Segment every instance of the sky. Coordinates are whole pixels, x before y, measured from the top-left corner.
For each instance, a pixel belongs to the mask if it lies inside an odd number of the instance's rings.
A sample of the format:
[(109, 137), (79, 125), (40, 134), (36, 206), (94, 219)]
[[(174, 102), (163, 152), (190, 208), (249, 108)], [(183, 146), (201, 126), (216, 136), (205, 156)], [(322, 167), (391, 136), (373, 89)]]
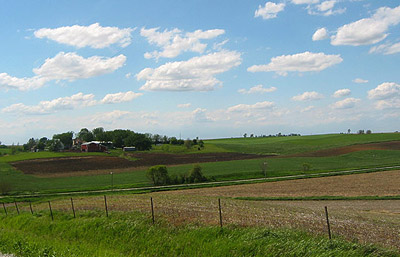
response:
[(23, 144), (30, 138), (50, 137), (54, 134), (70, 131), (79, 132), (81, 128), (128, 129), (138, 132), (175, 136), (182, 139), (198, 137), (205, 138), (240, 137), (244, 134), (265, 135), (281, 133), (320, 134), (364, 130), (375, 132), (391, 132), (400, 130), (400, 4), (398, 0), (369, 1), (365, 0), (306, 0), (250, 1), (237, 0), (201, 1), (166, 0), (158, 1), (49, 1), (10, 1), (0, 0), (0, 141), (4, 144)]

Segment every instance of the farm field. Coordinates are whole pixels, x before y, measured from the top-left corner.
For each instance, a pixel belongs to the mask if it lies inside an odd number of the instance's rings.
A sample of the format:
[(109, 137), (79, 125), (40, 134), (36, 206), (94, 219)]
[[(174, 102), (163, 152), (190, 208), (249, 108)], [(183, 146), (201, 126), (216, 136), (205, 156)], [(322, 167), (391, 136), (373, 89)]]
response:
[[(18, 193), (90, 190), (111, 188), (111, 182), (114, 188), (142, 187), (151, 185), (145, 174), (147, 167), (158, 164), (166, 164), (170, 175), (174, 176), (186, 173), (193, 167), (193, 163), (201, 163), (203, 174), (217, 181), (223, 181), (239, 179), (260, 178), (264, 177), (261, 167), (262, 163), (267, 163), (267, 177), (277, 177), (290, 175), (311, 174), (332, 171), (392, 166), (400, 164), (399, 159), (400, 150), (399, 132), (389, 134), (353, 135), (330, 135), (283, 137), (212, 140), (207, 141), (203, 150), (180, 148), (180, 154), (178, 146), (163, 146), (167, 150), (162, 153), (162, 146), (157, 146), (154, 151), (139, 152), (123, 154), (119, 149), (108, 155), (103, 153), (70, 153), (66, 152), (56, 153), (49, 152), (29, 153), (21, 153), (0, 157), (0, 181), (7, 184), (11, 185), (11, 192)], [(243, 149), (247, 149), (252, 147), (263, 154), (232, 152), (237, 148)], [(293, 150), (289, 155), (285, 151), (276, 152), (277, 146)], [(304, 171), (303, 164), (308, 164), (309, 169)], [(266, 155), (274, 151), (275, 156)], [(114, 176), (109, 176), (112, 171)], [(226, 148), (226, 152), (221, 151)]]
[[(256, 184), (257, 188), (253, 189), (242, 185), (219, 188), (210, 188), (163, 192), (136, 195), (128, 194), (107, 196), (108, 209), (111, 220), (117, 224), (120, 216), (132, 212), (141, 213), (151, 223), (150, 197), (153, 198), (156, 223), (176, 229), (189, 227), (199, 229), (210, 226), (214, 228), (219, 225), (218, 206), (218, 198), (221, 196), (223, 224), (228, 230), (231, 228), (244, 229), (248, 228), (255, 229), (281, 230), (300, 231), (313, 234), (314, 236), (327, 238), (324, 206), (328, 206), (331, 228), (334, 240), (346, 240), (367, 245), (374, 244), (394, 251), (391, 256), (398, 256), (400, 249), (399, 233), (400, 229), (400, 200), (346, 200), (324, 201), (260, 201), (238, 200), (232, 196), (264, 196), (267, 191), (273, 192), (278, 188), (283, 191), (274, 195), (302, 196), (307, 195), (332, 195), (361, 196), (369, 194), (365, 188), (379, 188), (384, 181), (394, 180), (393, 184), (384, 189), (378, 189), (370, 194), (381, 196), (398, 194), (398, 189), (394, 185), (399, 182), (399, 171), (383, 172), (298, 180), (293, 193), (288, 183), (293, 181), (284, 181)], [(103, 195), (91, 197), (74, 197), (74, 204), (77, 215), (86, 220), (100, 216), (105, 216)], [(57, 200), (52, 200), (55, 221), (60, 220), (65, 223), (72, 218), (70, 198), (62, 198)], [(34, 213), (39, 212), (36, 219), (49, 219), (48, 205), (46, 201), (33, 204)], [(29, 205), (21, 203), (20, 208), (21, 213), (30, 214)], [(9, 216), (16, 216), (14, 204), (7, 204)], [(291, 238), (287, 235), (279, 240), (289, 243)], [(321, 184), (333, 184), (327, 192)], [(347, 185), (341, 186), (344, 180), (351, 180)], [(353, 184), (349, 194), (343, 192), (350, 188), (349, 184)], [(22, 226), (13, 231), (25, 230)], [(312, 194), (307, 187), (313, 187)], [(352, 254), (346, 256), (358, 256)], [(30, 219), (29, 223), (35, 222)]]

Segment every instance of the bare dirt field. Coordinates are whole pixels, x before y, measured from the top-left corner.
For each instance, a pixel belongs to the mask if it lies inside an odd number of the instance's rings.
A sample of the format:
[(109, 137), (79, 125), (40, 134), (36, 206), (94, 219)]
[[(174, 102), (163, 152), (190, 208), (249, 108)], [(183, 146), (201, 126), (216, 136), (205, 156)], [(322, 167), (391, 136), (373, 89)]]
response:
[(195, 189), (175, 191), (168, 192), (168, 194), (185, 195), (219, 196), (224, 197), (277, 197), (316, 196), (381, 196), (400, 195), (400, 170), (394, 170), (379, 172), (338, 176), (292, 180), (272, 182), (229, 186), (200, 189)]
[(121, 170), (130, 168), (147, 167), (155, 165), (172, 165), (196, 163), (212, 162), (238, 160), (261, 158), (266, 156), (252, 154), (230, 153), (215, 153), (193, 154), (171, 154), (149, 153), (130, 153), (129, 156), (138, 159), (133, 161), (118, 157), (94, 156), (58, 158), (38, 159), (22, 161), (11, 163), (16, 169), (20, 170), (26, 174), (44, 175), (67, 173), (73, 173), (85, 171), (90, 171), (112, 169), (117, 169)]
[(358, 151), (375, 150), (400, 150), (400, 141), (391, 141), (389, 142), (385, 142), (365, 144), (360, 144), (337, 148), (327, 149), (304, 153), (302, 153), (286, 156), (284, 157), (323, 157), (336, 156), (349, 153)]

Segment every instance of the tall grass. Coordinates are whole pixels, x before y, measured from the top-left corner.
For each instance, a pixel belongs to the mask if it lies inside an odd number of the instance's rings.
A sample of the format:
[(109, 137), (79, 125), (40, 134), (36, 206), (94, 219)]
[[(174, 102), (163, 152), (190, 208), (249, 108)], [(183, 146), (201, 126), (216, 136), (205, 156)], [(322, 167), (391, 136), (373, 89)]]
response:
[(161, 220), (155, 225), (151, 225), (151, 219), (140, 213), (113, 213), (109, 218), (103, 217), (99, 213), (93, 212), (81, 213), (75, 220), (71, 215), (57, 213), (55, 221), (51, 221), (47, 213), (38, 213), (34, 216), (26, 214), (10, 217), (0, 217), (0, 251), (4, 253), (14, 253), (20, 256), (394, 256), (400, 256), (396, 251), (380, 248), (373, 245), (363, 245), (346, 241), (339, 238), (330, 241), (324, 236), (318, 236), (296, 230), (260, 228), (248, 228), (231, 226), (221, 229), (217, 227), (190, 225), (180, 226), (172, 226)]

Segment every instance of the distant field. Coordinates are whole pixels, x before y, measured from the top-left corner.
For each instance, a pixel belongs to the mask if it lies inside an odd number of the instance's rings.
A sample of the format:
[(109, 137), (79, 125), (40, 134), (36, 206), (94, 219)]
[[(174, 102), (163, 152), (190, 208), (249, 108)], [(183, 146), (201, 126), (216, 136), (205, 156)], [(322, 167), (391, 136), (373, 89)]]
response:
[(246, 153), (263, 154), (269, 154), (284, 155), (308, 152), (351, 145), (400, 140), (400, 133), (378, 133), (376, 134), (364, 134), (360, 135), (354, 134), (334, 134), (322, 135), (302, 136), (280, 137), (237, 138), (227, 139), (207, 140), (205, 144), (212, 144), (218, 147), (231, 151)]

